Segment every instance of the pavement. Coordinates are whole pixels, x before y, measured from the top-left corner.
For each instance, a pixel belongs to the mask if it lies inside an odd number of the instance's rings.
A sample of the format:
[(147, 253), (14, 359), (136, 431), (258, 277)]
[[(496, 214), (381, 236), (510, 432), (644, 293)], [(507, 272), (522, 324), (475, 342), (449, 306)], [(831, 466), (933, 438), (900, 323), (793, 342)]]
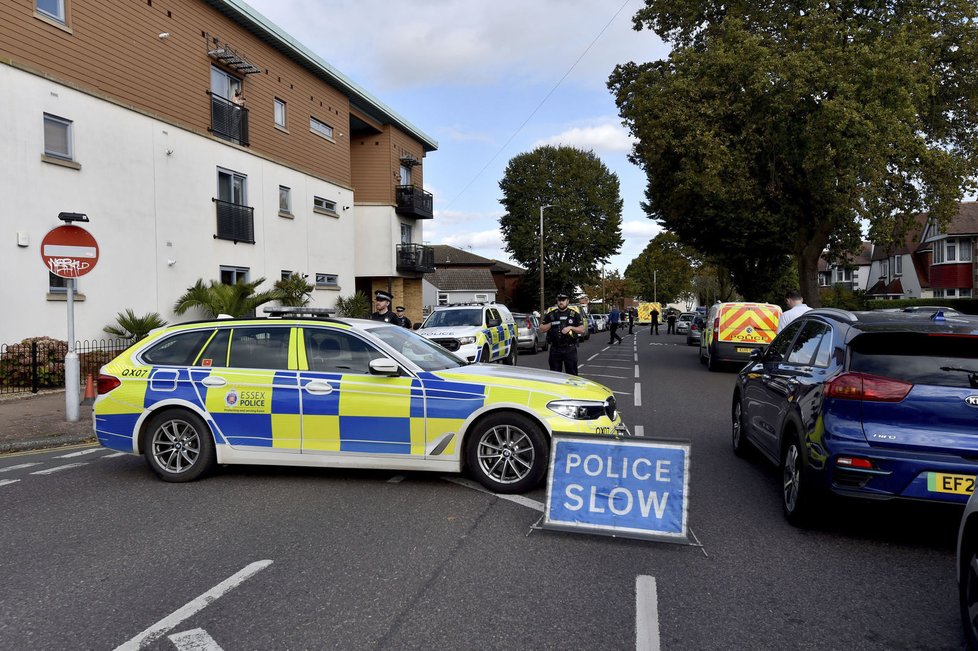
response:
[(91, 418), (92, 409), (91, 404), (80, 404), (79, 409), (79, 421), (69, 422), (66, 415), (66, 402), (64, 390), (42, 391), (37, 394), (0, 394), (0, 454), (64, 446), (95, 441)]

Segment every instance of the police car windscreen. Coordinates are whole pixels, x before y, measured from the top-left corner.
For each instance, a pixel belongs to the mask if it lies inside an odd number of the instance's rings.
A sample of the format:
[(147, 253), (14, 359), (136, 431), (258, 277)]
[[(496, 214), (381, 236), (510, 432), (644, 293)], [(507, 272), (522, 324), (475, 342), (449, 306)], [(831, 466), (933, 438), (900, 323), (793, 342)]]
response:
[(425, 323), (425, 328), (436, 327), (479, 326), (482, 324), (482, 308), (474, 308), (472, 309), (460, 309), (438, 310), (431, 314), (429, 318)]
[(467, 364), (441, 346), (402, 327), (385, 325), (367, 329), (370, 333), (426, 371), (437, 371), (463, 366)]

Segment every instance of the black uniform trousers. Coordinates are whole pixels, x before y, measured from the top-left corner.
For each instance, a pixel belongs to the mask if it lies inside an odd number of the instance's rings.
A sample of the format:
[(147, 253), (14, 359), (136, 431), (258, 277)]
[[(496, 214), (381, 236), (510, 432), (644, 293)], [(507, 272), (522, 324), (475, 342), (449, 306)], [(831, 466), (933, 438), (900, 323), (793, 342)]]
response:
[(610, 339), (609, 344), (614, 344), (617, 338), (618, 344), (622, 343), (622, 337), (616, 333), (620, 324), (617, 323), (610, 323)]
[(549, 359), (549, 366), (551, 371), (563, 372), (573, 375), (578, 375), (578, 353), (576, 344), (568, 344), (560, 345), (552, 344), (550, 348)]

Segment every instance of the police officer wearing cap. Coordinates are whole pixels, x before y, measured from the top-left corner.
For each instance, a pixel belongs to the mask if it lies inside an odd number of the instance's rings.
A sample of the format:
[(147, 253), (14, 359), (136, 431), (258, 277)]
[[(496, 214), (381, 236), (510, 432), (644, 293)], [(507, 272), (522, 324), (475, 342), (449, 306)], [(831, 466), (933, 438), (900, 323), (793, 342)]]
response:
[(410, 329), (412, 328), (412, 323), (410, 319), (404, 315), (405, 310), (405, 306), (397, 306), (395, 309), (396, 313), (395, 322), (399, 325), (405, 328)]
[(377, 321), (398, 324), (398, 317), (389, 309), (393, 296), (389, 293), (382, 290), (375, 291), (375, 306), (377, 310), (371, 314), (371, 319)]
[(562, 292), (557, 294), (557, 307), (549, 310), (541, 321), (541, 331), (547, 333), (548, 341), (550, 345), (549, 368), (554, 371), (563, 371), (572, 375), (578, 375), (577, 337), (584, 334), (585, 328), (582, 317), (578, 311), (569, 307), (569, 295)]

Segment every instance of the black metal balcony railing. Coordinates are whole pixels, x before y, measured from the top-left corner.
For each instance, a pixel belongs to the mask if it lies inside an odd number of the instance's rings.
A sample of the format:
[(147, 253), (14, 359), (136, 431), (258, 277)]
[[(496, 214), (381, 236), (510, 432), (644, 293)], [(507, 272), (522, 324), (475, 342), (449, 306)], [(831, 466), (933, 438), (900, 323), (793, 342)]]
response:
[(434, 248), (418, 244), (396, 244), (396, 269), (399, 271), (406, 271), (424, 273), (430, 273), (435, 271), (434, 256)]
[(253, 207), (241, 205), (215, 199), (217, 222), (217, 232), (214, 238), (219, 239), (233, 240), (236, 244), (238, 242), (255, 243), (254, 234), (254, 224)]
[(249, 146), (248, 110), (223, 97), (210, 92), (211, 102), (211, 131), (216, 135), (244, 146)]
[(396, 187), (396, 213), (411, 216), (422, 219), (429, 219), (433, 218), (433, 195), (413, 185), (401, 185)]

